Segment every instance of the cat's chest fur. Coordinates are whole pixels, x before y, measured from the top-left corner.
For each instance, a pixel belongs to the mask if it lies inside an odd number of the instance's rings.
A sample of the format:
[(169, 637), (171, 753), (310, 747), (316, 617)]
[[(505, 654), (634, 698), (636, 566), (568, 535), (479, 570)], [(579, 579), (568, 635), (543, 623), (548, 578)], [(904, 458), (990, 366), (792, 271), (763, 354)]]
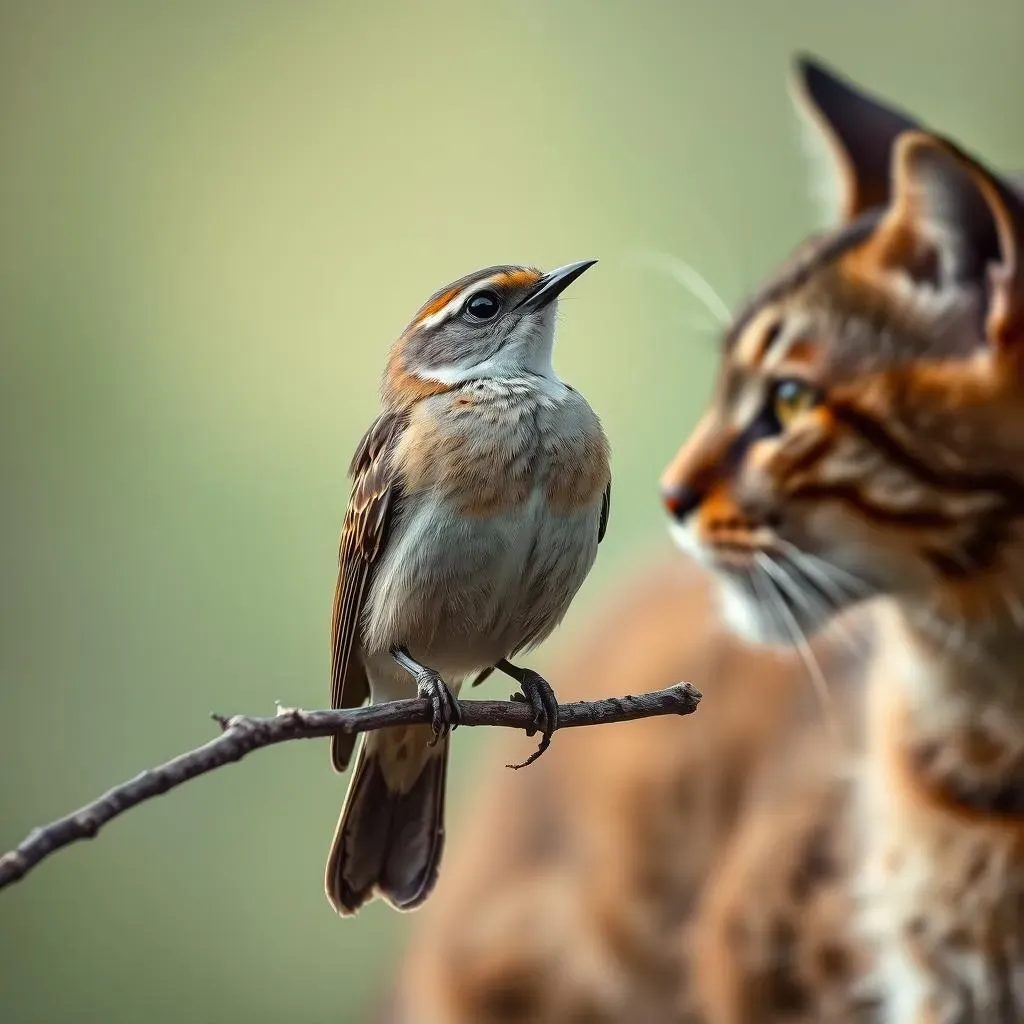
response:
[[(955, 693), (946, 692), (947, 709), (915, 706), (912, 684), (890, 677), (902, 659), (877, 661), (868, 688), (869, 741), (862, 767), (856, 813), (863, 850), (855, 885), (861, 900), (857, 927), (872, 947), (886, 996), (883, 1020), (900, 1023), (920, 1020), (1006, 1022), (1019, 1020), (1024, 1006), (1024, 830), (1011, 805), (1024, 795), (1019, 744), (1000, 738), (998, 728), (986, 728), (984, 714), (970, 714), (957, 721)], [(931, 680), (932, 688), (940, 694), (947, 680)]]

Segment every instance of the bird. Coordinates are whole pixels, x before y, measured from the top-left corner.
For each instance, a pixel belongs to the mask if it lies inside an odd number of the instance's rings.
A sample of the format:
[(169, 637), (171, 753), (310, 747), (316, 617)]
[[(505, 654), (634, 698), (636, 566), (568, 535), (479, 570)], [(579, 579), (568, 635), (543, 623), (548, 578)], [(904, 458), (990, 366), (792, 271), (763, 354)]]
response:
[[(512, 662), (548, 637), (564, 617), (595, 561), (608, 526), (611, 497), (610, 446), (599, 418), (582, 394), (558, 377), (552, 363), (558, 297), (597, 261), (585, 259), (545, 273), (527, 265), (492, 266), (462, 277), (430, 296), (390, 349), (381, 381), (379, 414), (358, 444), (349, 469), (352, 486), (341, 532), (331, 631), (332, 708), (347, 708), (418, 696), (431, 701), (431, 723), (373, 731), (362, 739), (327, 860), (324, 885), (329, 903), (344, 918), (378, 897), (397, 910), (410, 911), (425, 902), (437, 879), (444, 844), (445, 798), (451, 730), (459, 725), (458, 689), (471, 677), (475, 685), (497, 670), (520, 684), (512, 698), (529, 703), (543, 751), (557, 725), (558, 705), (553, 689), (539, 673)], [(331, 764), (338, 773), (348, 769), (358, 737), (338, 733), (331, 738)]]

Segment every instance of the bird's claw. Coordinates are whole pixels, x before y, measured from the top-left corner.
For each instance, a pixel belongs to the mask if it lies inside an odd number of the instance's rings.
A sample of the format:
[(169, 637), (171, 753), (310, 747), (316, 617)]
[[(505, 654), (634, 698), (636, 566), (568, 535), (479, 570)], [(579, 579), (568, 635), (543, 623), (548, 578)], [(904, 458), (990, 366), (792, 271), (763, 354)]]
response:
[(452, 729), (457, 728), (461, 721), (461, 715), (458, 702), (437, 672), (425, 671), (416, 678), (418, 696), (429, 698), (432, 708), (432, 723), (433, 735), (429, 745), (433, 746), (447, 736)]
[(507, 766), (517, 770), (534, 762), (545, 752), (550, 745), (552, 733), (557, 729), (559, 705), (555, 694), (549, 683), (537, 673), (531, 670), (524, 670), (521, 685), (522, 693), (516, 692), (510, 697), (514, 701), (529, 704), (533, 712), (533, 727), (527, 731), (527, 735), (533, 736), (538, 730), (541, 734), (541, 740), (537, 750), (523, 763)]

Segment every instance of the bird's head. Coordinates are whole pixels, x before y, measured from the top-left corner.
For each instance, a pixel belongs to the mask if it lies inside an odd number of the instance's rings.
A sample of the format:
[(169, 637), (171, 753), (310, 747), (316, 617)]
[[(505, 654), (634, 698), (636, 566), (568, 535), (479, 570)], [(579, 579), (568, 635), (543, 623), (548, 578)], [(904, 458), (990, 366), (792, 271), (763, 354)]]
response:
[(421, 308), (392, 348), (383, 380), (383, 392), (386, 403), (402, 405), (474, 379), (504, 379), (530, 374), (553, 378), (552, 357), (557, 297), (597, 260), (588, 260), (569, 264), (546, 273), (524, 266), (489, 267), (465, 276), (435, 293)]

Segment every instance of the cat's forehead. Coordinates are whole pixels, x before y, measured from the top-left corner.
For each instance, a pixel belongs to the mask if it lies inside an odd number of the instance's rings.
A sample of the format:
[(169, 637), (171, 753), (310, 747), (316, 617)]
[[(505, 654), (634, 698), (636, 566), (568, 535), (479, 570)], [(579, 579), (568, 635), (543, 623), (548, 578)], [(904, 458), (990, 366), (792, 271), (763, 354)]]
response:
[(770, 276), (738, 312), (724, 338), (725, 352), (730, 355), (748, 336), (752, 328), (756, 331), (758, 320), (764, 321), (764, 310), (784, 304), (800, 292), (817, 277), (835, 265), (840, 258), (860, 245), (869, 238), (880, 219), (880, 210), (871, 212), (837, 231), (812, 237), (799, 246)]
[(977, 347), (978, 335), (970, 328), (963, 293), (942, 295), (916, 288), (910, 280), (895, 274), (886, 278), (861, 274), (858, 269), (861, 248), (870, 239), (880, 219), (880, 211), (872, 211), (843, 229), (807, 241), (781, 266), (737, 316), (724, 338), (725, 361), (730, 376), (772, 377), (792, 371), (814, 376), (822, 383), (920, 360), (961, 358)]

